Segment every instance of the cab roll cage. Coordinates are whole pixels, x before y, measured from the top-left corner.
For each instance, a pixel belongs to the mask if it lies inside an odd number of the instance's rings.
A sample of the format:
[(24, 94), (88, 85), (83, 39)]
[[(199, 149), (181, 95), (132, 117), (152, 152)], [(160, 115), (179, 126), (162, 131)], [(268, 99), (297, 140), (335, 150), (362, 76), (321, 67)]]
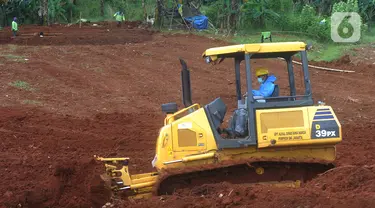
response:
[[(238, 103), (238, 107), (245, 106), (247, 108), (248, 116), (248, 130), (249, 134), (246, 138), (232, 139), (223, 139), (216, 130), (213, 131), (215, 139), (219, 148), (234, 148), (244, 146), (252, 146), (257, 145), (257, 141), (255, 111), (258, 109), (284, 108), (293, 107), (312, 106), (314, 102), (313, 103), (310, 79), (308, 68), (308, 62), (306, 49), (302, 51), (259, 54), (241, 53), (231, 54), (230, 57), (221, 56), (220, 62), (227, 58), (234, 58), (236, 87), (236, 95)], [(258, 59), (261, 58), (282, 58), (286, 61), (288, 73), (290, 90), (290, 96), (284, 96), (265, 98), (261, 98), (267, 102), (257, 102), (252, 93), (252, 76), (250, 59)], [(292, 56), (300, 52), (302, 63), (302, 68), (304, 80), (305, 91), (304, 95), (296, 95), (296, 91)], [(183, 102), (187, 108), (192, 103), (191, 98), (190, 75), (185, 62), (180, 59), (182, 67), (181, 76), (182, 82)], [(245, 59), (246, 87), (247, 93), (246, 102), (242, 99), (241, 86), (241, 81), (240, 64)], [(208, 117), (212, 129), (216, 129), (212, 118)], [(205, 111), (209, 114), (208, 103), (205, 107)], [(266, 101), (273, 98), (273, 102), (268, 102)]]

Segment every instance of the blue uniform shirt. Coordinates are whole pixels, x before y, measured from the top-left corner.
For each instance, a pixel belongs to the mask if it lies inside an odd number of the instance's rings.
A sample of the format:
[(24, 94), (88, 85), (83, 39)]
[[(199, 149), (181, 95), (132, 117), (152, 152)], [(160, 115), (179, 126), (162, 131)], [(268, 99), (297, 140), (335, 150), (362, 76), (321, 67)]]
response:
[(267, 80), (266, 80), (262, 83), (261, 84), (259, 90), (252, 90), (253, 96), (254, 96), (270, 97), (271, 96), (274, 90), (275, 86), (274, 82), (276, 81), (276, 77), (273, 75), (269, 75), (271, 76), (268, 76)]

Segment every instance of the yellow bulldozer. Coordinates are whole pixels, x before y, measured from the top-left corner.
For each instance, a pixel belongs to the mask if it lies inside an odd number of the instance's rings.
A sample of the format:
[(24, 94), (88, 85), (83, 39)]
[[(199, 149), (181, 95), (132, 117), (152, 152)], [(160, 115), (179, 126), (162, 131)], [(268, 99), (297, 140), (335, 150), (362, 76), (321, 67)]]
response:
[[(124, 193), (129, 197), (141, 198), (155, 195), (172, 194), (180, 189), (190, 188), (197, 185), (215, 183), (225, 181), (233, 183), (265, 184), (298, 187), (306, 181), (331, 168), (336, 157), (336, 145), (342, 141), (342, 133), (341, 126), (332, 108), (321, 102), (314, 104), (308, 67), (307, 52), (311, 46), (301, 42), (275, 42), (271, 43), (247, 44), (210, 48), (203, 53), (202, 58), (209, 64), (219, 64), (226, 59), (234, 59), (234, 75), (236, 82), (236, 108), (231, 117), (228, 128), (222, 128), (227, 109), (226, 105), (220, 97), (203, 106), (192, 102), (190, 82), (190, 72), (184, 60), (180, 59), (181, 66), (182, 92), (184, 108), (179, 110), (176, 103), (162, 104), (162, 110), (166, 115), (157, 139), (155, 156), (151, 163), (156, 170), (155, 172), (131, 175), (129, 169), (129, 158), (106, 158), (95, 156), (97, 160), (104, 162), (106, 172), (102, 178), (107, 181), (113, 191)], [(258, 59), (281, 59), (286, 61), (285, 73), (288, 73), (289, 90), (284, 97), (280, 95), (279, 85), (275, 84), (271, 97), (253, 96), (253, 86), (254, 70), (251, 65), (251, 60)], [(296, 70), (303, 75), (303, 92), (297, 94), (295, 76)], [(247, 77), (244, 96), (241, 91), (241, 64), (244, 60), (244, 73)], [(294, 69), (293, 62), (293, 56), (299, 56), (302, 63), (301, 67)]]

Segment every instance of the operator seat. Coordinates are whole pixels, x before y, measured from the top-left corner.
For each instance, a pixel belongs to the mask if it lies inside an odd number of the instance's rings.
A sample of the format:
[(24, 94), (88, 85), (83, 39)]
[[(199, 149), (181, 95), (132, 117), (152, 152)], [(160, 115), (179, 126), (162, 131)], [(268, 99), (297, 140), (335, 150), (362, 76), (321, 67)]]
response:
[[(280, 86), (276, 85), (274, 86), (274, 90), (269, 99), (266, 100), (266, 102), (272, 102), (283, 101), (281, 100), (276, 98), (277, 97), (279, 97), (279, 90), (280, 92), (279, 87)], [(275, 98), (271, 98), (274, 97), (275, 97)]]
[(208, 104), (207, 105), (206, 107), (212, 120), (214, 128), (220, 132), (220, 125), (223, 123), (227, 108), (225, 104), (221, 98), (216, 98), (215, 100)]
[(279, 95), (279, 86), (278, 85), (274, 85), (274, 90), (271, 96), (272, 97), (278, 97)]

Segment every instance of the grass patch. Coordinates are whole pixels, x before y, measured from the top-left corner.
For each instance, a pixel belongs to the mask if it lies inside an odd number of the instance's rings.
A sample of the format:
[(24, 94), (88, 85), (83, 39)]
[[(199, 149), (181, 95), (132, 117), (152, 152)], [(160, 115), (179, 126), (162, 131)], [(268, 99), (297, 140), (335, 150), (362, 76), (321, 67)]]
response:
[(83, 63), (81, 65), (82, 69), (83, 67), (86, 71), (87, 70), (99, 73), (103, 73), (104, 71), (104, 69), (100, 67), (91, 67), (89, 64)]
[(23, 56), (14, 55), (10, 54), (6, 54), (8, 55), (0, 55), (1, 56), (7, 59), (8, 60), (16, 62), (20, 62), (24, 63), (27, 62), (26, 58)]
[[(332, 61), (340, 58), (343, 54), (347, 52), (351, 49), (355, 47), (354, 45), (341, 44), (327, 43), (322, 43), (315, 40), (310, 37), (303, 36), (289, 35), (285, 35), (273, 34), (273, 42), (288, 42), (301, 41), (307, 43), (311, 43), (313, 47), (308, 53), (308, 59), (315, 61)], [(233, 38), (234, 43), (260, 43), (260, 34), (255, 35), (238, 36)], [(269, 40), (265, 40), (265, 42), (269, 42)]]
[(35, 89), (30, 86), (30, 84), (24, 81), (16, 80), (18, 81), (16, 81), (9, 83), (9, 85), (17, 88), (20, 89), (28, 91), (35, 91)]
[(93, 70), (93, 71), (98, 73), (102, 73), (105, 71), (100, 67), (96, 67), (91, 69)]
[(35, 100), (24, 100), (23, 99), (22, 104), (37, 105), (42, 105), (42, 102)]
[[(343, 55), (348, 54), (356, 57), (356, 53), (352, 50), (355, 48), (365, 47), (371, 44), (375, 46), (375, 36), (368, 34), (364, 34), (362, 38), (360, 43), (356, 43), (352, 44), (344, 43), (322, 42), (317, 41), (310, 37), (304, 36), (278, 34), (276, 33), (273, 37), (273, 42), (301, 41), (307, 43), (311, 43), (313, 46), (312, 50), (308, 52), (308, 59), (315, 61), (327, 61), (329, 62), (341, 58)], [(233, 38), (234, 43), (260, 43), (260, 34), (255, 35), (251, 35), (239, 36)], [(264, 41), (267, 42), (267, 40)]]
[(366, 35), (362, 38), (362, 42), (365, 43), (372, 44), (370, 45), (375, 46), (375, 35)]
[(314, 52), (309, 55), (311, 60), (318, 61), (331, 61), (336, 60), (342, 57), (343, 55), (348, 54), (352, 54), (350, 55), (356, 54), (352, 51), (351, 50), (356, 47), (353, 45), (340, 45), (334, 44), (336, 45), (330, 44), (326, 46), (322, 46), (322, 47), (319, 52), (320, 53)]
[(17, 50), (18, 48), (18, 46), (13, 44), (9, 44), (8, 46), (11, 51), (13, 52)]
[(372, 28), (371, 31), (367, 31), (363, 33), (362, 34), (361, 43), (366, 43), (364, 44), (368, 43), (367, 44), (369, 43), (373, 45), (371, 46), (375, 46), (375, 28)]
[[(304, 35), (305, 34), (299, 34), (272, 33), (273, 37), (272, 36), (273, 42), (288, 42), (301, 41), (307, 43), (311, 43), (313, 47), (308, 53), (308, 60), (313, 61), (328, 61), (328, 62), (336, 60), (340, 58), (345, 54), (349, 54), (356, 57), (356, 53), (352, 50), (355, 48), (365, 47), (371, 45), (375, 47), (375, 36), (370, 34), (375, 33), (374, 31), (362, 35), (363, 36), (360, 43), (351, 44), (327, 42), (320, 42), (314, 39), (313, 37)], [(246, 33), (242, 32), (238, 34), (231, 37), (221, 34), (216, 34), (211, 31), (201, 31), (199, 32), (190, 32), (193, 34), (200, 36), (208, 37), (223, 40), (228, 42), (231, 44), (259, 43), (261, 42), (261, 33), (259, 32)], [(164, 29), (162, 32), (173, 35), (174, 34), (189, 34), (188, 31), (179, 30), (175, 30), (169, 31), (168, 29)], [(269, 40), (265, 40), (265, 42), (269, 42)]]

